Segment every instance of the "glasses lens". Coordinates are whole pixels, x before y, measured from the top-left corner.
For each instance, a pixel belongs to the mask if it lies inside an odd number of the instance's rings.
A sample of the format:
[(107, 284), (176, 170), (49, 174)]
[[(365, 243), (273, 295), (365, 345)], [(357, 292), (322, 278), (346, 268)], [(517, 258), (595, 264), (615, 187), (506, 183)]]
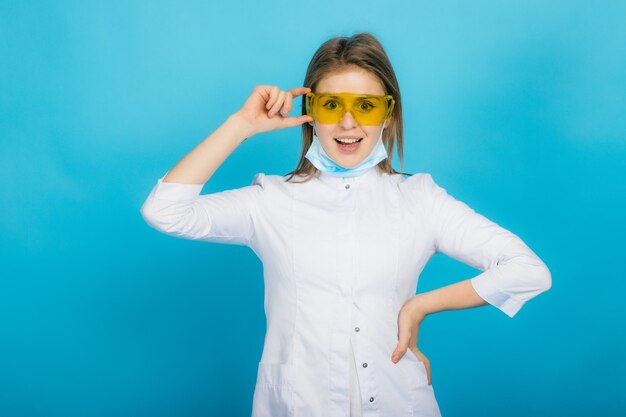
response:
[(352, 109), (352, 113), (358, 123), (362, 125), (377, 125), (383, 122), (386, 114), (386, 101), (378, 97), (358, 97), (354, 102)]
[(320, 95), (316, 102), (315, 110), (320, 123), (338, 123), (345, 113), (346, 109), (343, 98), (335, 95)]
[(345, 93), (321, 94), (309, 93), (307, 96), (306, 106), (307, 114), (313, 117), (320, 123), (325, 124), (332, 124), (339, 123), (347, 111), (350, 111), (358, 124), (363, 125), (378, 125), (384, 121), (391, 112), (391, 101), (388, 96), (357, 95)]

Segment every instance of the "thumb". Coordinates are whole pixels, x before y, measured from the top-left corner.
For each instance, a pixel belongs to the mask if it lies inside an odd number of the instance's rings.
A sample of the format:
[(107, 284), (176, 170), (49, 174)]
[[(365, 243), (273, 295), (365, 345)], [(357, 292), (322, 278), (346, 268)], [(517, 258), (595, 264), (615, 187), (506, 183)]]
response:
[(400, 318), (398, 325), (398, 343), (393, 353), (391, 358), (393, 363), (397, 363), (404, 355), (408, 347), (410, 339), (411, 333), (411, 324), (406, 320), (401, 320)]
[(283, 118), (281, 122), (282, 128), (294, 127), (299, 126), (307, 122), (312, 121), (313, 121), (313, 118), (307, 115), (300, 115), (302, 116), (293, 117), (289, 117)]

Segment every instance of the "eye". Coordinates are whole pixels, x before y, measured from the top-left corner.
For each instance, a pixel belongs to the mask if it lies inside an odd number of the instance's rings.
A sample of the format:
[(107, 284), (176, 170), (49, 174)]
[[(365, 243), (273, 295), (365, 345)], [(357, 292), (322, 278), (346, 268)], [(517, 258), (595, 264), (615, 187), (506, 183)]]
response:
[(337, 102), (333, 100), (330, 100), (324, 104), (323, 107), (328, 108), (326, 109), (332, 110), (337, 109), (335, 108), (339, 107)]
[(363, 102), (359, 103), (359, 109), (365, 111), (373, 109), (375, 107), (372, 103), (366, 102)]

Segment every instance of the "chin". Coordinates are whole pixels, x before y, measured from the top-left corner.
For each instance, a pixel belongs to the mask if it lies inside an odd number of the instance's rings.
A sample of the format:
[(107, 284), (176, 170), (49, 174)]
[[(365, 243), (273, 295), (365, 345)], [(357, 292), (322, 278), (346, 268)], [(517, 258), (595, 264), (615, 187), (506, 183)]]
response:
[(344, 156), (337, 158), (334, 160), (340, 165), (346, 168), (352, 168), (356, 166), (363, 161), (363, 158), (347, 158)]

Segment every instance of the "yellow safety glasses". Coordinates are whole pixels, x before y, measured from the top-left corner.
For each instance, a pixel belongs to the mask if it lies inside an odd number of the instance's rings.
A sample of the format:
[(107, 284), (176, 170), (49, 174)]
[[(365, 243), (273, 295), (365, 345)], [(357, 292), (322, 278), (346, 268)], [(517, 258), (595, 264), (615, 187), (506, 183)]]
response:
[(326, 124), (334, 124), (339, 122), (349, 110), (356, 121), (359, 125), (378, 125), (391, 117), (395, 102), (391, 95), (368, 95), (349, 93), (318, 93), (308, 92), (305, 97), (305, 102), (306, 114), (310, 116), (319, 123)]

